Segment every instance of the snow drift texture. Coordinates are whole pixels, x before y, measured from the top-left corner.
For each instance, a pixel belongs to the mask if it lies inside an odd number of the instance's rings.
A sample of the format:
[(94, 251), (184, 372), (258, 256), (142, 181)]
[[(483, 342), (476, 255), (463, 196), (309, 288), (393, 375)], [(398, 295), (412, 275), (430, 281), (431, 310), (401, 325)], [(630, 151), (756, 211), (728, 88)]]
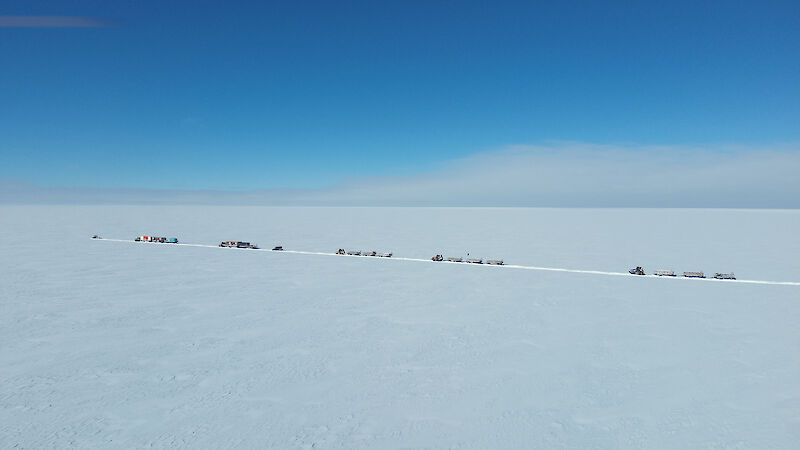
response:
[(735, 271), (741, 278), (798, 281), (799, 211), (367, 208), (27, 207), (0, 207), (0, 274), (0, 447), (77, 447), (415, 448), (795, 448), (800, 439), (800, 330), (800, 291), (797, 287), (750, 285), (474, 268), (368, 258), (349, 258), (91, 241), (90, 234), (131, 238), (140, 234), (174, 235), (186, 242), (217, 243), (231, 238), (306, 250), (375, 249), (413, 257), (459, 254), (504, 258), (509, 263), (619, 271), (637, 265), (678, 270)]

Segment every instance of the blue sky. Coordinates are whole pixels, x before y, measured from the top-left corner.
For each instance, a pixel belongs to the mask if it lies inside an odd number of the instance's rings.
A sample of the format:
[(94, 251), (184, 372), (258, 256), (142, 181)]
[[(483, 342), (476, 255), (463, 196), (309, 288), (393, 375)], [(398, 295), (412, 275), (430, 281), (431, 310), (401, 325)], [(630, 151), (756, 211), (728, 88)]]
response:
[(229, 2), (5, 2), (0, 5), (0, 16), (75, 16), (97, 18), (98, 27), (0, 27), (0, 155), (0, 178), (44, 186), (180, 189), (229, 189), (324, 188), (358, 176), (407, 176), (440, 170), (455, 160), (516, 145), (563, 141), (621, 145), (646, 154), (655, 145), (723, 149), (733, 146), (767, 148), (800, 142), (800, 2), (429, 2)]

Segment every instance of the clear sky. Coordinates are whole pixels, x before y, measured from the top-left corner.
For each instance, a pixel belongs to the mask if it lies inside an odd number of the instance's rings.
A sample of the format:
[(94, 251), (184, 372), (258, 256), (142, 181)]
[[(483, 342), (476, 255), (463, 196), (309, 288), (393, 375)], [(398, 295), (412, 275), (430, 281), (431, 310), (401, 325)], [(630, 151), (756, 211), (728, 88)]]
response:
[[(705, 147), (782, 145), (800, 142), (800, 1), (532, 2), (260, 2), (136, 1), (39, 2), (4, 0), (0, 10), (0, 92), (0, 178), (45, 186), (209, 189), (321, 188), (353, 177), (379, 175), (406, 176), (438, 169), (453, 160), (511, 146), (556, 141), (642, 146), (645, 153), (651, 145)], [(64, 27), (16, 16), (64, 16), (90, 18), (66, 22)]]

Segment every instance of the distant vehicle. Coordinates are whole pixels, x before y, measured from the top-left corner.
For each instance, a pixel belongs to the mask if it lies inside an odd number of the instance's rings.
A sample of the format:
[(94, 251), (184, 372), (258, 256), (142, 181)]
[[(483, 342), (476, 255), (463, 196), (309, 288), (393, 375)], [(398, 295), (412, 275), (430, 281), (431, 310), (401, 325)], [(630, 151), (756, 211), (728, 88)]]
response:
[(483, 264), (483, 263), (482, 259), (478, 258), (471, 258), (466, 260), (467, 263), (478, 264)]
[(248, 249), (256, 249), (260, 248), (255, 244), (252, 244), (248, 242), (240, 241), (224, 241), (219, 244), (219, 247), (237, 248)]
[(360, 254), (363, 256), (376, 256), (377, 254), (377, 252), (375, 251), (364, 251)]
[(684, 272), (683, 275), (684, 277), (693, 278), (705, 278), (705, 276), (703, 272)]
[(94, 235), (93, 234), (92, 239), (101, 239), (103, 238), (98, 235)]
[(360, 256), (362, 252), (353, 250), (354, 251), (349, 251), (348, 250), (347, 255), (357, 256)]
[(629, 270), (629, 273), (635, 275), (645, 275), (645, 273), (642, 267), (640, 266), (636, 266), (638, 267)]
[(377, 255), (375, 256), (388, 258), (392, 257), (393, 254), (391, 252), (389, 253), (377, 253)]
[(448, 256), (447, 261), (452, 262), (463, 262), (463, 259), (460, 257), (449, 257)]
[(274, 251), (282, 251), (284, 250), (282, 246), (279, 245), (274, 247), (271, 249)]
[(176, 238), (169, 238), (167, 241), (167, 243), (172, 243), (176, 244), (178, 243), (178, 239)]
[(504, 265), (504, 261), (502, 260), (487, 260), (486, 263), (490, 265)]
[(444, 257), (442, 256), (444, 255), (438, 254), (431, 258), (432, 261), (443, 261)]
[(736, 279), (734, 273), (715, 273), (714, 277), (715, 279), (728, 280), (734, 280)]
[(653, 274), (657, 276), (666, 276), (675, 277), (676, 275), (674, 271), (670, 270), (655, 270)]
[(340, 248), (341, 249), (339, 249), (334, 253), (340, 255), (345, 255), (346, 253), (346, 251), (345, 250)]

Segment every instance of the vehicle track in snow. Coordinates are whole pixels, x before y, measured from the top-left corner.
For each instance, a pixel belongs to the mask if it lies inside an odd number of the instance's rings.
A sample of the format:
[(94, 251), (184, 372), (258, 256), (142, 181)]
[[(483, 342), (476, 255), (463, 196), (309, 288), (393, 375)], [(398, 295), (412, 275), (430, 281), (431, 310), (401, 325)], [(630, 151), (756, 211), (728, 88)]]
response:
[(629, 277), (671, 280), (700, 281), (727, 283), (738, 283), (768, 285), (800, 286), (800, 282), (784, 281), (750, 280), (741, 279), (731, 280), (724, 280), (712, 278), (694, 278), (679, 276), (633, 275), (626, 272), (615, 272), (591, 270), (560, 268), (508, 264), (498, 265), (466, 263), (467, 262), (433, 261), (429, 259), (410, 258), (393, 256), (389, 258), (381, 257), (350, 255), (340, 255), (333, 252), (319, 252), (296, 250), (288, 250), (274, 251), (270, 249), (254, 249), (221, 247), (217, 245), (182, 243), (173, 244), (163, 243), (137, 242), (132, 240), (100, 238), (94, 240), (98, 241), (121, 242), (143, 245), (178, 246), (191, 247), (214, 248), (222, 250), (257, 252), (266, 252), (275, 254), (284, 253), (306, 255), (315, 255), (379, 260), (398, 261), (408, 261), (432, 263), (443, 265), (453, 265), (501, 269), (514, 269), (557, 272)]

